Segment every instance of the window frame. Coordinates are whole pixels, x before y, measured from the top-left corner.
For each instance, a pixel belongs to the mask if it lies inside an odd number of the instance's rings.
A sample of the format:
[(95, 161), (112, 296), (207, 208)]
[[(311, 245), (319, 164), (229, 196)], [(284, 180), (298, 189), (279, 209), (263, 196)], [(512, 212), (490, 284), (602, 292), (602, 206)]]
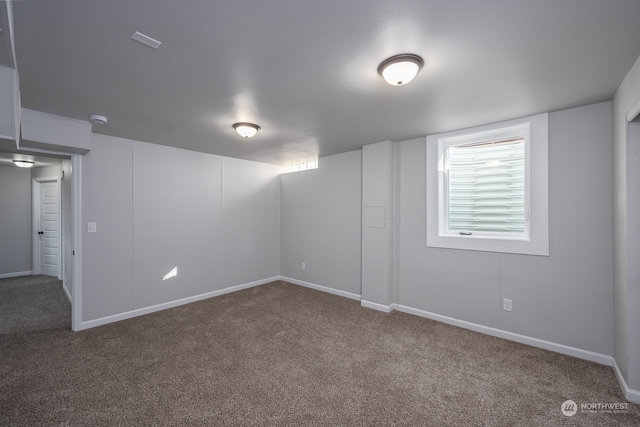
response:
[[(460, 130), (426, 136), (427, 166), (427, 247), (497, 252), (549, 256), (548, 183), (548, 112), (528, 117)], [(525, 135), (525, 234), (517, 236), (508, 233), (474, 232), (470, 235), (461, 235), (459, 230), (452, 231), (447, 229), (446, 179), (443, 167), (443, 156), (445, 149), (451, 146), (491, 139), (498, 139), (528, 127), (528, 131)]]

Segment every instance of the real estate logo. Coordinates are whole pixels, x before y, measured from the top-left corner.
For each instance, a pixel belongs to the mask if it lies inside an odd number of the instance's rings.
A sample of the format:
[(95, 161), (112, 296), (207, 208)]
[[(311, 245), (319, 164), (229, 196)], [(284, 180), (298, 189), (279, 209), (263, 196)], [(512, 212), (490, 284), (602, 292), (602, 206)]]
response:
[(563, 414), (564, 415), (568, 417), (572, 416), (576, 414), (578, 410), (577, 403), (572, 400), (567, 400), (561, 404), (561, 410)]
[(605, 403), (600, 402), (598, 403), (589, 402), (578, 405), (574, 400), (567, 400), (561, 404), (561, 410), (564, 416), (571, 417), (580, 411), (581, 414), (616, 414), (629, 412), (629, 402)]

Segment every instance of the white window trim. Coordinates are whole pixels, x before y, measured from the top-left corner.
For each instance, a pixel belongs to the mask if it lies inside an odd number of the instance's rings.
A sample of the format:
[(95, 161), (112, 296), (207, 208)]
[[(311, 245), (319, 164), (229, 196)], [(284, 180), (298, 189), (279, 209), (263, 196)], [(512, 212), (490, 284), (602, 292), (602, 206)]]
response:
[[(427, 223), (427, 247), (523, 254), (549, 256), (549, 214), (548, 191), (548, 112), (533, 116), (461, 130), (426, 136)], [(460, 138), (470, 134), (476, 134), (524, 124), (529, 123), (530, 138), (527, 156), (527, 172), (529, 179), (529, 233), (528, 238), (510, 238), (477, 235), (465, 236), (442, 233), (440, 184), (438, 168), (439, 154), (438, 140)]]

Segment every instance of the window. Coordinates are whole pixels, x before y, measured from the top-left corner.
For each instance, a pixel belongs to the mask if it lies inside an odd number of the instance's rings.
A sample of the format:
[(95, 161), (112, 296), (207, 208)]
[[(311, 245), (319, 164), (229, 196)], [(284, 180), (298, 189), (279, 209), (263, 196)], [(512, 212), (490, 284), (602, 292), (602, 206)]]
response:
[(289, 173), (307, 170), (314, 169), (318, 169), (318, 158), (310, 161), (302, 162), (294, 164), (289, 164), (284, 167), (282, 173)]
[(541, 255), (548, 255), (548, 113), (535, 116), (461, 131), (450, 132), (427, 137), (427, 245), (434, 247)]

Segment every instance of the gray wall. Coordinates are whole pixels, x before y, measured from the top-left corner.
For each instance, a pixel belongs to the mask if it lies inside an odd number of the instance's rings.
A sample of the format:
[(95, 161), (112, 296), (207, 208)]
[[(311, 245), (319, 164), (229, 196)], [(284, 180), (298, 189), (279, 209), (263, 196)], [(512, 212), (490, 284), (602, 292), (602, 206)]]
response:
[[(549, 151), (550, 257), (429, 248), (426, 247), (425, 154), (425, 139), (421, 138), (399, 143), (400, 169), (397, 174), (400, 236), (396, 236), (398, 277), (397, 302), (402, 305), (490, 327), (608, 355), (613, 353), (612, 327), (612, 195), (611, 104), (608, 102), (549, 114)], [(513, 312), (502, 311), (502, 298), (513, 299)]]
[(614, 242), (613, 248), (614, 260), (614, 331), (615, 343), (614, 356), (617, 364), (628, 386), (635, 391), (640, 390), (640, 265), (637, 261), (640, 256), (640, 238), (637, 226), (640, 221), (640, 131), (640, 124), (627, 122), (626, 114), (635, 103), (640, 101), (640, 57), (625, 78), (613, 99), (613, 138), (614, 202), (613, 206), (614, 216), (613, 230)]
[[(426, 167), (425, 137), (396, 143), (394, 149), (394, 256), (394, 302), (404, 306), (605, 355), (613, 355), (612, 252), (612, 169), (611, 102), (551, 113), (549, 117), (549, 155), (550, 257), (430, 248), (426, 246)], [(355, 202), (362, 196), (358, 151), (320, 159), (320, 169), (281, 176), (282, 275), (312, 283), (357, 293), (360, 278), (354, 274), (335, 284), (327, 284), (326, 275), (336, 266), (327, 261), (327, 247), (352, 247), (342, 255), (342, 263), (365, 266), (359, 255), (356, 233), (348, 234), (350, 227), (361, 227)], [(324, 219), (328, 208), (345, 215), (341, 232), (332, 234)], [(324, 198), (326, 194), (345, 191), (351, 185), (353, 201), (345, 199), (338, 206), (327, 203)], [(513, 312), (502, 311), (502, 298), (513, 299)], [(343, 163), (342, 174), (326, 166), (339, 162)], [(301, 262), (306, 262), (307, 270), (301, 270)]]
[[(222, 253), (222, 258), (225, 268), (225, 283), (228, 287), (280, 275), (280, 236), (279, 221), (280, 217), (279, 178), (273, 176), (281, 171), (269, 165), (230, 158), (223, 158), (223, 176), (222, 215), (224, 247)], [(249, 267), (245, 261), (252, 263)]]
[[(280, 168), (275, 166), (226, 158), (129, 140), (94, 134), (92, 150), (83, 158), (82, 203), (83, 253), (82, 320), (86, 321), (127, 312), (277, 276), (279, 271), (279, 198), (278, 175)], [(162, 277), (175, 267), (179, 267), (177, 277), (162, 282)], [(97, 222), (97, 233), (87, 233), (87, 222)], [(251, 231), (237, 234), (238, 229)]]
[(31, 211), (31, 170), (12, 166), (0, 166), (0, 275), (11, 275), (15, 273), (30, 272), (32, 268)]
[[(353, 294), (360, 295), (361, 259), (361, 181), (362, 167), (361, 150), (320, 158), (319, 169), (280, 175), (281, 193), (281, 275), (290, 278)], [(306, 269), (302, 271), (301, 264), (306, 262)]]
[(362, 229), (362, 300), (364, 305), (375, 304), (387, 307), (393, 303), (393, 268), (394, 262), (393, 243), (393, 226), (394, 222), (393, 201), (394, 147), (392, 141), (386, 141), (364, 146), (362, 150), (362, 208), (363, 212)]

